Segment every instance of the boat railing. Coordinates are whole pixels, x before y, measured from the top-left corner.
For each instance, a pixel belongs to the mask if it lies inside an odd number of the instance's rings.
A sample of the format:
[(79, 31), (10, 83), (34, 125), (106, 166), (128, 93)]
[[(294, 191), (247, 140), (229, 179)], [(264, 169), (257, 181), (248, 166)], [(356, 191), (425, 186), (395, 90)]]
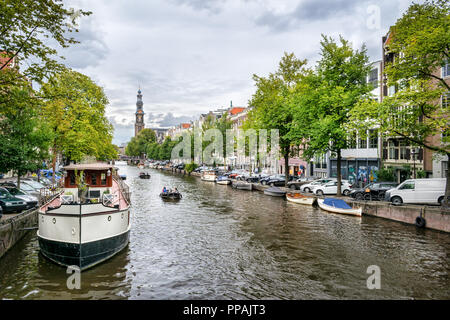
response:
[(120, 196), (122, 195), (125, 201), (129, 204), (131, 203), (130, 199), (131, 193), (130, 193), (128, 185), (117, 175), (113, 175), (113, 178), (119, 186), (119, 203), (120, 201)]
[(58, 187), (47, 188), (43, 188), (39, 189), (39, 206), (41, 206), (49, 202), (58, 196), (63, 192), (62, 188), (58, 186)]

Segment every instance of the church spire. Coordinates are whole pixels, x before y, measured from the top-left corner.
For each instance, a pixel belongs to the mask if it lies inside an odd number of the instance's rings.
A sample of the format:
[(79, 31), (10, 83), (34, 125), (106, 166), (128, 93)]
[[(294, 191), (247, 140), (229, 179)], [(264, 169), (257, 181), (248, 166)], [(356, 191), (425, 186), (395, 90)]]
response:
[(135, 136), (137, 136), (140, 131), (145, 127), (144, 121), (144, 117), (145, 113), (144, 114), (143, 107), (142, 94), (139, 86), (136, 105), (136, 110), (135, 117), (136, 115), (135, 132)]

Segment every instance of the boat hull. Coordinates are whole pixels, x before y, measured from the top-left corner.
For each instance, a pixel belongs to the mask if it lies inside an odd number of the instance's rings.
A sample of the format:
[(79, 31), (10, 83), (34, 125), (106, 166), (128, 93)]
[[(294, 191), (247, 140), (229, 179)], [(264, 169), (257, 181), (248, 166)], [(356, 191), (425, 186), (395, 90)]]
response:
[(215, 182), (218, 184), (225, 185), (231, 184), (231, 181), (229, 180), (219, 180)]
[(362, 216), (362, 208), (354, 209), (344, 209), (338, 208), (324, 204), (324, 199), (317, 199), (317, 202), (320, 208), (326, 211), (330, 211), (328, 212), (343, 214), (357, 216)]
[(294, 203), (306, 205), (313, 205), (315, 198), (313, 197), (301, 197), (295, 198), (297, 197), (292, 197), (287, 194), (286, 197), (287, 200)]
[(268, 191), (264, 191), (264, 194), (267, 195), (275, 197), (284, 197), (285, 195), (285, 193), (272, 192)]
[(119, 235), (87, 243), (71, 243), (52, 240), (43, 238), (38, 234), (38, 240), (41, 253), (50, 260), (60, 265), (67, 266), (78, 266), (81, 270), (85, 270), (94, 266), (112, 257), (116, 254), (124, 249), (129, 244), (129, 236), (130, 230), (127, 231)]
[(243, 190), (252, 191), (252, 184), (243, 182), (237, 182), (232, 184), (232, 187), (235, 188), (239, 190)]

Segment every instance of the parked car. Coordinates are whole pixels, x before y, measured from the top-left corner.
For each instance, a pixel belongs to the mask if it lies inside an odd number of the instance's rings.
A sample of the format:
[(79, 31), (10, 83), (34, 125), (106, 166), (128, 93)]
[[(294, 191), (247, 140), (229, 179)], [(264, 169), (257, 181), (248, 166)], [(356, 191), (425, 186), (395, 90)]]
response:
[(27, 207), (27, 203), (23, 200), (15, 197), (10, 194), (7, 190), (7, 189), (0, 187), (0, 206), (2, 207), (2, 211), (5, 213), (12, 212), (20, 212), (26, 209)]
[(36, 196), (30, 195), (22, 191), (15, 187), (6, 185), (7, 186), (3, 186), (11, 195), (17, 198), (21, 199), (27, 203), (27, 209), (37, 207), (38, 205), (38, 199)]
[(312, 178), (300, 178), (289, 181), (287, 185), (288, 187), (289, 188), (293, 190), (299, 190), (301, 186), (309, 183), (315, 180), (317, 180), (317, 178)]
[[(263, 181), (262, 184), (273, 186), (284, 186), (285, 184), (285, 175), (281, 174), (276, 174), (278, 175), (271, 176), (265, 179), (260, 179)], [(293, 176), (289, 176), (289, 180), (293, 180)]]
[(240, 169), (235, 169), (234, 171), (233, 169), (229, 175), (229, 178), (236, 179), (237, 179), (237, 177), (245, 173), (247, 171)]
[(386, 191), (385, 196), (385, 200), (391, 202), (396, 205), (399, 205), (403, 203), (420, 204), (442, 204), (444, 200), (446, 184), (446, 178), (430, 178), (428, 179), (410, 179), (403, 182), (395, 188)]
[[(21, 182), (20, 186), (20, 190), (26, 193), (26, 194), (34, 196), (39, 198), (40, 194), (41, 193), (29, 185)], [(8, 181), (6, 182), (0, 183), (0, 187), (10, 186), (12, 187), (16, 187), (17, 189), (17, 182), (15, 181)]]
[[(314, 193), (319, 196), (329, 194), (337, 194), (338, 181), (330, 181), (328, 183), (314, 187), (313, 192)], [(352, 185), (351, 185), (347, 182), (342, 181), (341, 184), (341, 191), (343, 195), (347, 196), (352, 190)]]
[(397, 187), (399, 183), (391, 182), (375, 182), (369, 184), (363, 188), (354, 189), (350, 192), (349, 196), (358, 200), (384, 200), (385, 196), (385, 192), (390, 189)]
[(300, 186), (300, 191), (305, 192), (312, 192), (313, 188), (320, 185), (327, 183), (331, 181), (335, 181), (337, 179), (333, 178), (322, 178), (317, 180), (310, 182), (312, 183), (303, 184), (305, 185)]
[(32, 180), (34, 179), (27, 178), (25, 178), (21, 180), (21, 184), (26, 184), (30, 186), (35, 189), (35, 190), (39, 192), (41, 189), (45, 189), (46, 187), (45, 185), (39, 182)]

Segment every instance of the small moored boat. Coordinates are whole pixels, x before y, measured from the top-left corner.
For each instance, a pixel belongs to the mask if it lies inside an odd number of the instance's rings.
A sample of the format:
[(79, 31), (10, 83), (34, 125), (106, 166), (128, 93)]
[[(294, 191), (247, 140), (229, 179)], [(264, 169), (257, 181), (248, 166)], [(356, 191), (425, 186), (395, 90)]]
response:
[(182, 197), (181, 193), (177, 192), (179, 191), (173, 192), (167, 191), (169, 192), (162, 192), (160, 193), (160, 197), (164, 200), (180, 200)]
[(264, 194), (271, 196), (280, 197), (284, 197), (286, 193), (286, 192), (277, 187), (272, 186), (274, 187), (270, 187), (264, 190)]
[(287, 193), (286, 195), (286, 199), (291, 202), (298, 203), (298, 204), (311, 205), (315, 202), (316, 198), (314, 197), (310, 197), (303, 195), (299, 193)]
[(218, 184), (225, 185), (231, 184), (231, 180), (226, 176), (219, 176), (216, 180), (217, 185)]
[(331, 212), (336, 213), (351, 215), (360, 216), (362, 215), (362, 208), (354, 209), (350, 206), (343, 200), (342, 199), (330, 198), (326, 198), (324, 199), (317, 199), (318, 204), (321, 209)]
[(252, 189), (252, 185), (253, 184), (242, 181), (236, 181), (238, 182), (233, 182), (232, 185), (233, 188), (241, 190), (246, 190), (251, 191)]
[(139, 178), (144, 179), (150, 179), (150, 177), (151, 177), (149, 173), (144, 172), (140, 172), (139, 177)]
[(217, 177), (217, 175), (215, 171), (204, 171), (202, 174), (201, 180), (211, 182), (215, 182)]

